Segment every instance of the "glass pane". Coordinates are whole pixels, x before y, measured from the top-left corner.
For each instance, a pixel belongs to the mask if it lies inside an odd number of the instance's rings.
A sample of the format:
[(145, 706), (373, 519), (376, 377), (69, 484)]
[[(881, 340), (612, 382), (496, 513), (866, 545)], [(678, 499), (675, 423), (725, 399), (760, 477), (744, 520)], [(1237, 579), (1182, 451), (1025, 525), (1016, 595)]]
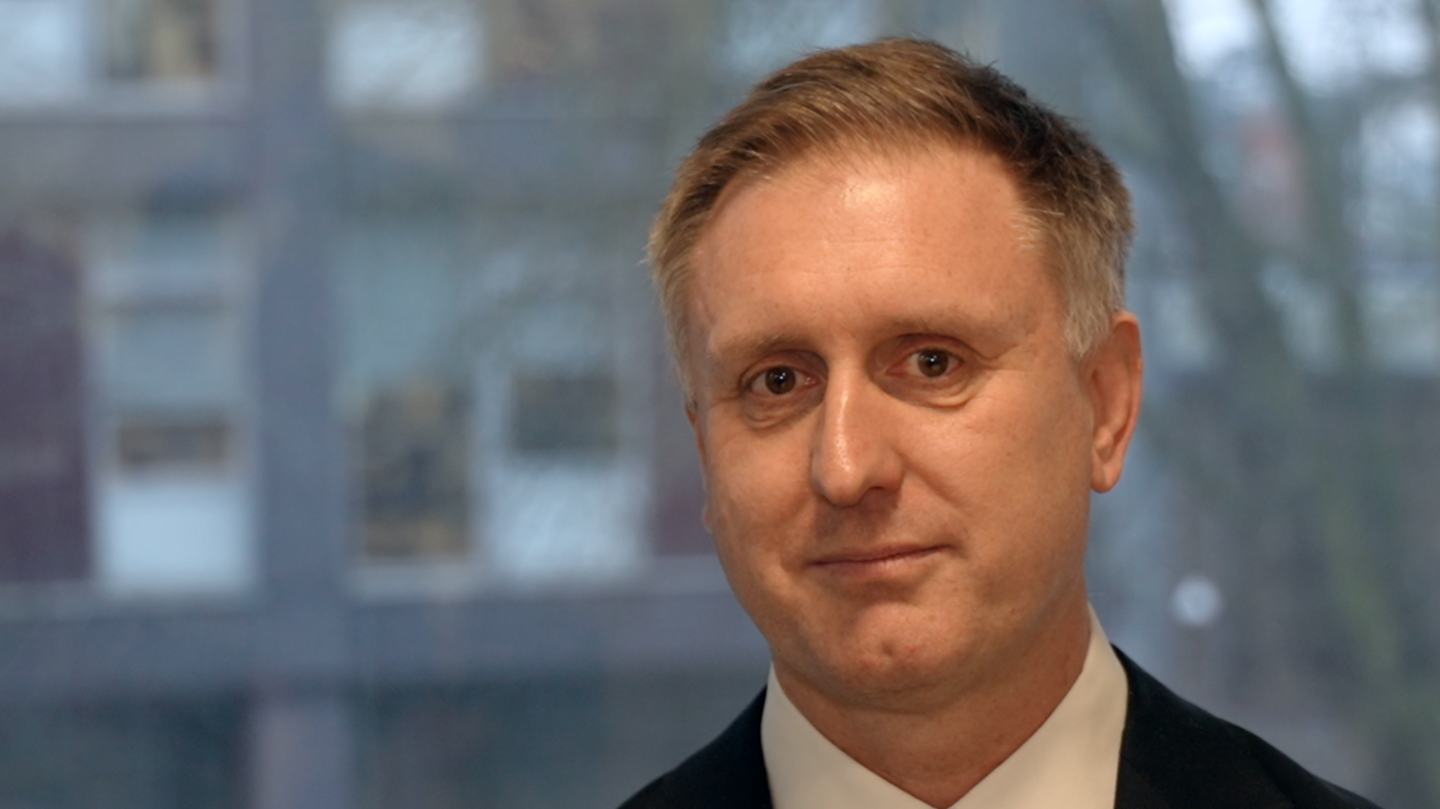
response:
[(0, 0), (0, 105), (34, 105), (78, 98), (87, 88), (88, 59), (85, 47), (84, 0)]
[(167, 467), (223, 468), (230, 462), (233, 440), (229, 423), (222, 418), (165, 418), (132, 416), (121, 420), (117, 432), (117, 451), (119, 467), (126, 471), (141, 471)]
[(113, 80), (156, 82), (191, 82), (213, 78), (217, 69), (217, 13), (219, 0), (96, 0), (102, 4), (105, 23), (105, 57), (106, 75)]
[(90, 272), (93, 295), (106, 302), (118, 303), (181, 299), (207, 302), (238, 291), (236, 263), (238, 248), (225, 216), (205, 207), (159, 209), (130, 214), (110, 214), (93, 220), (88, 230), (92, 267)]
[(363, 472), (358, 481), (364, 492), (363, 543), (366, 554), (377, 559), (398, 558), (461, 557), (469, 552), (470, 470), (466, 420), (470, 411), (462, 391), (432, 382), (415, 381), (408, 385), (383, 388), (370, 397), (362, 421)]
[(603, 452), (616, 450), (619, 442), (614, 379), (604, 376), (579, 376), (522, 372), (514, 380), (512, 440), (514, 450), (521, 452)]
[(460, 237), (458, 213), (448, 210), (419, 210), (394, 213), (355, 214), (345, 223), (337, 249), (335, 277), (342, 333), (338, 384), (346, 406), (359, 412), (376, 389), (406, 386), (412, 377), (454, 377), (456, 383), (467, 376), (469, 276), (459, 250)]
[(375, 560), (462, 560), (470, 556), (472, 525), (472, 420), (466, 292), (469, 282), (458, 257), (457, 214), (445, 210), (355, 214), (345, 226), (336, 273), (344, 335), (339, 385), (357, 454), (354, 480), (361, 493), (359, 544), (366, 557)]
[(225, 311), (214, 307), (146, 307), (112, 312), (104, 321), (103, 377), (108, 400), (118, 407), (130, 410), (222, 410), (239, 395), (237, 349), (234, 334), (229, 330)]
[(469, 0), (347, 0), (336, 7), (330, 43), (330, 92), (335, 103), (344, 108), (436, 109), (450, 106), (472, 92), (482, 80), (485, 60), (484, 39), (476, 6)]
[[(181, 598), (243, 595), (255, 586), (257, 563), (253, 538), (252, 497), (244, 480), (230, 474), (197, 474), (195, 469), (183, 469), (191, 474), (177, 474), (175, 467), (155, 469), (122, 469), (129, 474), (106, 477), (97, 488), (94, 586), (109, 598)], [(136, 474), (147, 471), (167, 474)]]

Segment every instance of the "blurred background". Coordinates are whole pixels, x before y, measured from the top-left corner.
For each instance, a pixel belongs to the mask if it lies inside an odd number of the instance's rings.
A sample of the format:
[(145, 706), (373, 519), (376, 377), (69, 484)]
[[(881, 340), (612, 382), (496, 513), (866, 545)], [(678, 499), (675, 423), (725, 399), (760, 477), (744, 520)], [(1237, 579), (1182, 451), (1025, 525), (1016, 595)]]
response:
[(997, 65), (1094, 134), (1125, 167), (1142, 219), (1129, 296), (1144, 325), (1149, 369), (1145, 422), (1124, 483), (1096, 504), (1090, 568), (1094, 601), (1114, 641), (1185, 695), (1262, 733), (1309, 766), (1396, 809), (1440, 806), (1440, 128), (1440, 0), (0, 0), (0, 806), (4, 809), (429, 809), (612, 806), (720, 730), (763, 684), (767, 650), (729, 594), (699, 520), (702, 491), (641, 258), (647, 223), (688, 144), (757, 77), (807, 49), (905, 32), (937, 39)]

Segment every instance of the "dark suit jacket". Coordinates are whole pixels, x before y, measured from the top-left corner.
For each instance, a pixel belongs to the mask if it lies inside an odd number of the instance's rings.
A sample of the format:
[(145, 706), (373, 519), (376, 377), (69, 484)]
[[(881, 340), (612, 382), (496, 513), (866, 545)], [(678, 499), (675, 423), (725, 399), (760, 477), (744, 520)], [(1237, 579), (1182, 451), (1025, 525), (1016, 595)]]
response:
[[(1188, 703), (1120, 654), (1129, 682), (1129, 698), (1117, 787), (1116, 809), (1376, 809), (1372, 803), (1313, 776), (1263, 740)], [(620, 809), (772, 809), (760, 738), (763, 692), (717, 739), (627, 801)]]

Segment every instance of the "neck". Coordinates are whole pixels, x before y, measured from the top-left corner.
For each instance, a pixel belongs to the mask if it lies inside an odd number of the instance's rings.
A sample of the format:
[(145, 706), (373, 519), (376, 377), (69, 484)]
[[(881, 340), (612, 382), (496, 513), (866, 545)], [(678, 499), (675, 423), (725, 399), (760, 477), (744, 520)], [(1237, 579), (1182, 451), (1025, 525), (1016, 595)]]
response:
[(914, 797), (937, 809), (952, 806), (1020, 747), (1044, 723), (1081, 674), (1090, 636), (1089, 609), (1082, 593), (1078, 607), (1070, 606), (1008, 665), (970, 680), (961, 688), (948, 692), (944, 687), (916, 689), (911, 700), (896, 700), (892, 694), (881, 704), (827, 693), (776, 660), (775, 673), (787, 697), (817, 730), (851, 758)]

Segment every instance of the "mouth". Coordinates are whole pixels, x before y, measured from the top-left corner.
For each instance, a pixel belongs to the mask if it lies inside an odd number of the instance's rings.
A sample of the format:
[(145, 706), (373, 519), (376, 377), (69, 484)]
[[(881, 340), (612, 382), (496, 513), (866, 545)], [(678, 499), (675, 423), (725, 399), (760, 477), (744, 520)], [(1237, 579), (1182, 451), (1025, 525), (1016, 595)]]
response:
[(898, 571), (938, 554), (944, 550), (943, 546), (916, 546), (910, 547), (883, 548), (833, 554), (822, 558), (812, 563), (813, 567), (829, 572), (844, 575), (880, 574), (892, 570)]

